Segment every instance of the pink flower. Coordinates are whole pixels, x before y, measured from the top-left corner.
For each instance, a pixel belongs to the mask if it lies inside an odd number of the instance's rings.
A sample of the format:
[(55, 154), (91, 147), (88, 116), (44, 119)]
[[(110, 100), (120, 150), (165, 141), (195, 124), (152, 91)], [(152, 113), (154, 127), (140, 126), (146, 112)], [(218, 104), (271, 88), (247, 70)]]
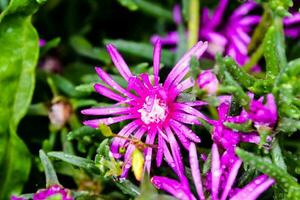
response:
[[(206, 184), (202, 184), (202, 178), (199, 166), (198, 157), (195, 144), (193, 142), (190, 146), (189, 155), (189, 159), (192, 178), (196, 189), (197, 197), (192, 192), (189, 183), (185, 181), (187, 177), (184, 178), (179, 176), (179, 180), (175, 180), (167, 177), (155, 176), (151, 179), (152, 183), (159, 189), (165, 190), (180, 200), (205, 200), (204, 191), (208, 195), (208, 199), (217, 200), (225, 200), (229, 198), (232, 200), (239, 200), (243, 199), (252, 200), (256, 199), (273, 184), (275, 183), (275, 180), (264, 174), (257, 177), (241, 189), (234, 186), (240, 168), (242, 164), (242, 160), (236, 157), (231, 161), (229, 165), (227, 160), (230, 159), (226, 154), (226, 150), (220, 157), (218, 146), (214, 143), (211, 151), (212, 153), (211, 170), (203, 176), (206, 180)], [(182, 164), (182, 160), (178, 161)]]
[(73, 197), (71, 195), (69, 190), (61, 187), (62, 186), (57, 185), (53, 185), (49, 187), (50, 188), (40, 190), (36, 193), (34, 194), (33, 199), (34, 200), (46, 200), (51, 197), (60, 197), (61, 200), (73, 200)]
[(199, 75), (197, 79), (197, 83), (199, 87), (200, 88), (205, 91), (209, 94), (212, 95), (212, 94), (216, 94), (217, 90), (218, 90), (219, 82), (215, 74), (210, 70), (203, 70)]
[[(157, 166), (161, 165), (163, 156), (172, 168), (179, 173), (183, 173), (183, 167), (176, 164), (178, 157), (172, 157), (166, 144), (170, 144), (172, 155), (179, 150), (179, 146), (175, 138), (175, 134), (185, 148), (189, 149), (191, 141), (196, 142), (200, 142), (200, 138), (188, 128), (185, 124), (199, 124), (198, 117), (206, 119), (204, 115), (193, 107), (205, 105), (202, 101), (187, 102), (177, 101), (177, 96), (184, 91), (194, 86), (194, 80), (190, 77), (184, 79), (189, 71), (189, 65), (190, 59), (194, 56), (198, 58), (202, 55), (207, 48), (207, 42), (199, 42), (184, 55), (173, 68), (167, 77), (163, 84), (159, 83), (159, 74), (161, 51), (161, 43), (159, 40), (155, 43), (153, 55), (153, 78), (146, 73), (138, 75), (133, 75), (128, 66), (114, 46), (110, 44), (106, 46), (113, 62), (122, 76), (128, 83), (126, 90), (118, 84), (104, 71), (100, 68), (96, 68), (97, 73), (106, 86), (99, 83), (94, 86), (96, 91), (100, 94), (117, 102), (117, 103), (110, 107), (93, 108), (82, 110), (83, 114), (89, 115), (108, 116), (104, 118), (84, 121), (85, 125), (96, 128), (103, 123), (108, 125), (127, 120), (131, 120), (117, 135), (124, 137), (133, 137), (139, 140), (145, 140), (146, 144), (152, 145), (157, 137), (158, 139), (156, 162)], [(111, 151), (116, 159), (123, 157), (118, 150), (122, 147), (127, 147), (124, 157), (124, 165), (121, 177), (126, 176), (131, 165), (131, 156), (136, 146), (124, 139), (116, 137), (113, 141), (111, 147)], [(147, 172), (150, 172), (152, 156), (152, 147), (148, 146), (145, 150), (145, 163), (144, 167)]]

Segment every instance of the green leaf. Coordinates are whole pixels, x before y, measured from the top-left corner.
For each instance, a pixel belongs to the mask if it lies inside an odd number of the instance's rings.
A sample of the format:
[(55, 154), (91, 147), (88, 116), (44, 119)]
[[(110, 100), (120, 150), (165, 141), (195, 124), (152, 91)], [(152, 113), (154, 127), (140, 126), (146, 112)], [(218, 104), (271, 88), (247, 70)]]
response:
[(106, 51), (106, 50), (100, 48), (94, 47), (84, 38), (81, 36), (74, 36), (70, 38), (70, 44), (77, 53), (83, 56), (100, 61), (106, 64), (110, 63), (110, 59)]
[[(104, 40), (105, 44), (109, 44), (110, 43), (114, 44), (118, 50), (123, 51), (129, 54), (150, 60), (152, 60), (153, 54), (153, 46), (147, 43), (139, 43), (130, 41), (122, 40)], [(171, 66), (173, 65), (174, 61), (174, 54), (166, 50), (162, 50), (161, 62), (164, 64)]]
[(275, 164), (279, 167), (286, 171), (287, 171), (287, 167), (284, 160), (281, 149), (279, 145), (279, 142), (277, 138), (273, 143), (271, 153), (272, 159), (274, 164)]
[(278, 46), (278, 39), (276, 36), (277, 34), (273, 25), (268, 30), (264, 39), (263, 43), (264, 51), (264, 55), (266, 63), (266, 74), (267, 78), (274, 80), (275, 78), (278, 74), (280, 70), (280, 68), (282, 68), (285, 66), (281, 66), (282, 64), (280, 61), (280, 56), (277, 48)]
[(256, 81), (255, 78), (250, 75), (246, 72), (245, 73), (244, 69), (237, 65), (234, 60), (230, 57), (226, 57), (224, 60), (224, 63), (226, 67), (226, 69), (233, 77), (236, 81), (246, 88), (248, 88), (252, 86), (255, 82)]
[(123, 193), (124, 191), (124, 193), (129, 195), (133, 197), (138, 197), (136, 196), (140, 195), (140, 189), (136, 186), (130, 181), (127, 179), (123, 179), (121, 180), (115, 182), (115, 183), (118, 188), (122, 190)]
[(239, 148), (236, 148), (236, 153), (244, 162), (249, 164), (254, 167), (258, 170), (262, 172), (275, 179), (277, 184), (287, 193), (287, 198), (290, 199), (300, 199), (300, 186), (297, 182), (296, 178), (293, 177), (280, 167), (277, 166), (269, 162), (264, 158), (255, 155), (251, 153), (245, 151)]
[(128, 8), (129, 10), (134, 11), (138, 9), (138, 7), (136, 3), (135, 4), (134, 0), (118, 0), (119, 3), (123, 6)]
[(29, 152), (23, 142), (16, 133), (19, 122), (25, 115), (30, 104), (33, 93), (35, 82), (35, 67), (37, 62), (39, 50), (38, 45), (38, 36), (31, 23), (31, 15), (38, 9), (38, 2), (31, 0), (11, 0), (6, 8), (0, 15), (0, 72), (0, 87), (2, 98), (0, 98), (0, 168), (1, 172), (0, 177), (0, 199), (9, 199), (11, 194), (19, 194), (22, 190), (23, 185), (26, 181), (30, 172), (31, 160)]
[(61, 41), (62, 40), (58, 37), (56, 38), (55, 38), (51, 40), (46, 42), (45, 46), (41, 47), (40, 50), (40, 55), (41, 57), (44, 56), (47, 52), (53, 48), (57, 47)]
[(46, 187), (51, 187), (49, 186), (59, 184), (59, 182), (55, 171), (53, 166), (51, 162), (47, 156), (42, 149), (41, 151), (40, 149), (39, 153), (40, 159), (43, 165), (45, 171), (46, 179)]
[(148, 174), (145, 174), (141, 183), (140, 189), (141, 187), (141, 194), (134, 200), (144, 200), (142, 199), (154, 200), (158, 199), (157, 195), (158, 195), (157, 191), (153, 185), (152, 184), (149, 178)]
[(78, 91), (75, 89), (75, 85), (70, 81), (64, 77), (60, 75), (52, 75), (51, 77), (53, 81), (55, 86), (64, 94), (70, 97), (84, 97), (89, 95), (89, 93), (87, 92)]
[(283, 118), (281, 119), (280, 119), (277, 129), (278, 130), (282, 132), (290, 133), (297, 132), (295, 131), (300, 130), (300, 121), (298, 120), (297, 120), (290, 118)]
[(64, 152), (57, 152), (53, 151), (48, 153), (48, 156), (56, 158), (71, 164), (81, 168), (85, 169), (94, 173), (95, 174), (99, 174), (100, 172), (98, 168), (95, 165), (94, 161), (87, 159), (72, 155), (63, 153)]
[(78, 139), (82, 139), (85, 136), (97, 136), (101, 135), (99, 130), (91, 128), (92, 127), (85, 126), (83, 126), (79, 128), (74, 130), (69, 133), (67, 139), (68, 137), (68, 140)]
[(174, 20), (172, 18), (172, 14), (169, 10), (165, 9), (159, 5), (154, 3), (150, 1), (142, 0), (133, 0), (134, 3), (138, 6), (139, 10), (143, 11), (145, 13), (150, 15), (161, 19), (165, 19), (170, 21)]

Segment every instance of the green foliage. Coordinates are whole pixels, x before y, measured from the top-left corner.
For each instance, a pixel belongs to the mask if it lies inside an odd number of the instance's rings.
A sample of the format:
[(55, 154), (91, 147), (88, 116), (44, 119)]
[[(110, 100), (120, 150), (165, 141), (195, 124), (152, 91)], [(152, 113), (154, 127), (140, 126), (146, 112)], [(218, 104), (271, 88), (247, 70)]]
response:
[(41, 151), (40, 149), (39, 153), (41, 161), (45, 171), (46, 177), (46, 187), (50, 187), (51, 185), (55, 185), (59, 184), (59, 182), (55, 171), (53, 166), (51, 162), (47, 156), (42, 149)]
[(89, 171), (90, 172), (97, 174), (101, 173), (100, 172), (99, 170), (95, 165), (95, 163), (91, 160), (76, 156), (68, 154), (61, 152), (50, 152), (49, 151), (48, 156), (59, 159), (66, 162), (78, 167), (80, 167)]
[(244, 162), (249, 164), (253, 166), (258, 170), (268, 175), (276, 180), (276, 182), (280, 187), (284, 189), (284, 190), (287, 195), (287, 199), (295, 199), (295, 200), (300, 198), (300, 186), (295, 179), (295, 178), (290, 175), (284, 170), (283, 171), (282, 166), (276, 166), (277, 160), (275, 164), (270, 163), (267, 159), (257, 156), (251, 153), (245, 151), (237, 147), (236, 152), (237, 154)]
[(29, 174), (31, 163), (30, 155), (26, 146), (17, 134), (17, 130), (19, 122), (24, 116), (30, 104), (35, 84), (35, 68), (37, 61), (39, 52), (38, 45), (38, 36), (31, 23), (31, 15), (38, 9), (38, 2), (31, 0), (11, 0), (6, 8), (0, 15), (0, 69), (1, 73), (0, 78), (0, 88), (2, 96), (0, 100), (0, 167), (1, 171), (0, 176), (0, 199), (8, 199), (13, 192), (17, 194), (22, 191), (23, 185), (27, 179)]

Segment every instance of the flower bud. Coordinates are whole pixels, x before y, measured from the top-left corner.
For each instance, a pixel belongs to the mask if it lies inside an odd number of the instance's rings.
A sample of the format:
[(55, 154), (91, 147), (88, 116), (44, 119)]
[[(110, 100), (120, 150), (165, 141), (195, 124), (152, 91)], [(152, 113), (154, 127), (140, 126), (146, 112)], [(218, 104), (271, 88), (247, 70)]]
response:
[(209, 94), (211, 95), (216, 93), (218, 89), (219, 83), (219, 82), (215, 74), (210, 70), (203, 70), (199, 75), (197, 81), (198, 87), (205, 91)]

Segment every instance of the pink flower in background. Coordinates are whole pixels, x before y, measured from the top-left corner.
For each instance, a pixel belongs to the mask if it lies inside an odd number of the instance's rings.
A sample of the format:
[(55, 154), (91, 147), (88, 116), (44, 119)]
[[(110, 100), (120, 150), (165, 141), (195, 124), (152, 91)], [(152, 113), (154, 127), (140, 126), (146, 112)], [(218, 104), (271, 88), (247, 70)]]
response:
[[(210, 12), (208, 8), (204, 8), (201, 13), (201, 17), (199, 35), (200, 40), (208, 41), (208, 57), (214, 57), (217, 53), (221, 53), (232, 56), (240, 65), (244, 65), (249, 59), (247, 49), (251, 39), (250, 33), (252, 32), (254, 26), (258, 24), (261, 17), (257, 15), (249, 15), (250, 12), (256, 7), (256, 3), (252, 2), (248, 2), (244, 3), (232, 12), (228, 19), (225, 20), (224, 15), (227, 6), (229, 1), (227, 0), (221, 0), (211, 16)], [(178, 33), (174, 31), (167, 34), (166, 36), (162, 37), (158, 35), (154, 35), (151, 39), (152, 42), (156, 41), (158, 38), (162, 40), (162, 45), (169, 45), (176, 46), (179, 41), (179, 37)], [(178, 20), (180, 15), (180, 10), (175, 6), (173, 17), (177, 25), (181, 20)]]
[[(181, 200), (205, 200), (205, 193), (208, 193), (208, 198), (214, 200), (225, 200), (229, 198), (232, 200), (240, 200), (245, 198), (248, 200), (254, 200), (256, 199), (273, 184), (276, 182), (271, 178), (264, 174), (257, 177), (241, 189), (234, 186), (236, 181), (237, 175), (242, 163), (240, 159), (235, 157), (231, 158), (226, 155), (226, 151), (222, 156), (220, 156), (217, 144), (213, 144), (211, 152), (212, 152), (212, 158), (210, 171), (204, 175), (206, 181), (204, 185), (200, 171), (198, 157), (195, 144), (193, 142), (190, 146), (189, 157), (190, 166), (192, 178), (196, 189), (197, 197), (192, 193), (188, 182), (184, 181), (185, 179), (179, 177), (179, 181), (167, 177), (155, 176), (151, 179), (152, 183), (159, 189), (164, 190)], [(232, 158), (233, 160), (229, 166), (227, 160)]]
[(212, 94), (216, 94), (217, 90), (218, 90), (219, 82), (215, 74), (210, 70), (203, 70), (199, 75), (197, 79), (197, 84), (199, 87), (200, 88), (205, 91), (209, 94), (212, 95)]
[[(104, 118), (88, 120), (84, 121), (84, 124), (93, 128), (98, 128), (99, 124), (103, 123), (108, 125), (131, 119), (131, 122), (124, 126), (118, 135), (124, 137), (132, 137), (136, 139), (145, 141), (146, 144), (153, 145), (156, 138), (158, 139), (156, 161), (157, 166), (161, 165), (163, 157), (174, 170), (181, 174), (183, 173), (183, 166), (177, 165), (179, 157), (175, 157), (170, 154), (178, 155), (180, 150), (179, 146), (175, 137), (175, 134), (185, 148), (189, 149), (191, 141), (196, 142), (200, 142), (200, 138), (184, 124), (199, 124), (198, 117), (205, 119), (207, 118), (195, 108), (207, 104), (201, 101), (185, 102), (177, 101), (177, 97), (186, 90), (194, 86), (194, 80), (190, 77), (185, 78), (189, 70), (189, 62), (194, 55), (197, 59), (204, 53), (207, 48), (207, 43), (199, 42), (186, 53), (171, 70), (163, 84), (159, 82), (159, 74), (161, 51), (161, 43), (159, 40), (155, 43), (153, 55), (153, 77), (146, 73), (138, 75), (133, 75), (125, 62), (115, 47), (111, 44), (107, 45), (107, 49), (113, 62), (122, 76), (128, 83), (126, 90), (117, 83), (104, 71), (100, 68), (96, 68), (97, 73), (105, 85), (99, 83), (94, 86), (96, 91), (100, 94), (117, 102), (117, 103), (109, 107), (105, 107), (93, 108), (82, 110), (82, 114), (100, 116), (108, 116)], [(121, 177), (126, 176), (131, 165), (131, 155), (135, 148), (134, 144), (128, 142), (128, 140), (116, 137), (111, 144), (111, 151), (116, 159), (123, 157), (118, 150), (122, 147), (127, 147), (124, 157), (124, 165)], [(144, 152), (145, 158), (145, 169), (149, 173), (152, 159), (152, 147), (147, 147)], [(171, 148), (171, 154), (167, 145), (168, 143)]]
[(52, 198), (56, 197), (57, 199), (66, 200), (73, 200), (73, 197), (71, 196), (71, 192), (67, 189), (60, 187), (62, 186), (57, 185), (53, 185), (49, 187), (50, 188), (40, 190), (36, 193), (34, 194), (33, 199), (34, 200), (47, 200), (48, 198)]
[[(74, 199), (71, 194), (71, 191), (62, 187), (59, 185), (53, 185), (46, 189), (42, 189), (36, 192), (33, 196), (33, 200), (46, 200), (50, 199), (64, 200), (72, 200)], [(27, 198), (13, 196), (12, 195), (11, 200), (27, 200)]]

